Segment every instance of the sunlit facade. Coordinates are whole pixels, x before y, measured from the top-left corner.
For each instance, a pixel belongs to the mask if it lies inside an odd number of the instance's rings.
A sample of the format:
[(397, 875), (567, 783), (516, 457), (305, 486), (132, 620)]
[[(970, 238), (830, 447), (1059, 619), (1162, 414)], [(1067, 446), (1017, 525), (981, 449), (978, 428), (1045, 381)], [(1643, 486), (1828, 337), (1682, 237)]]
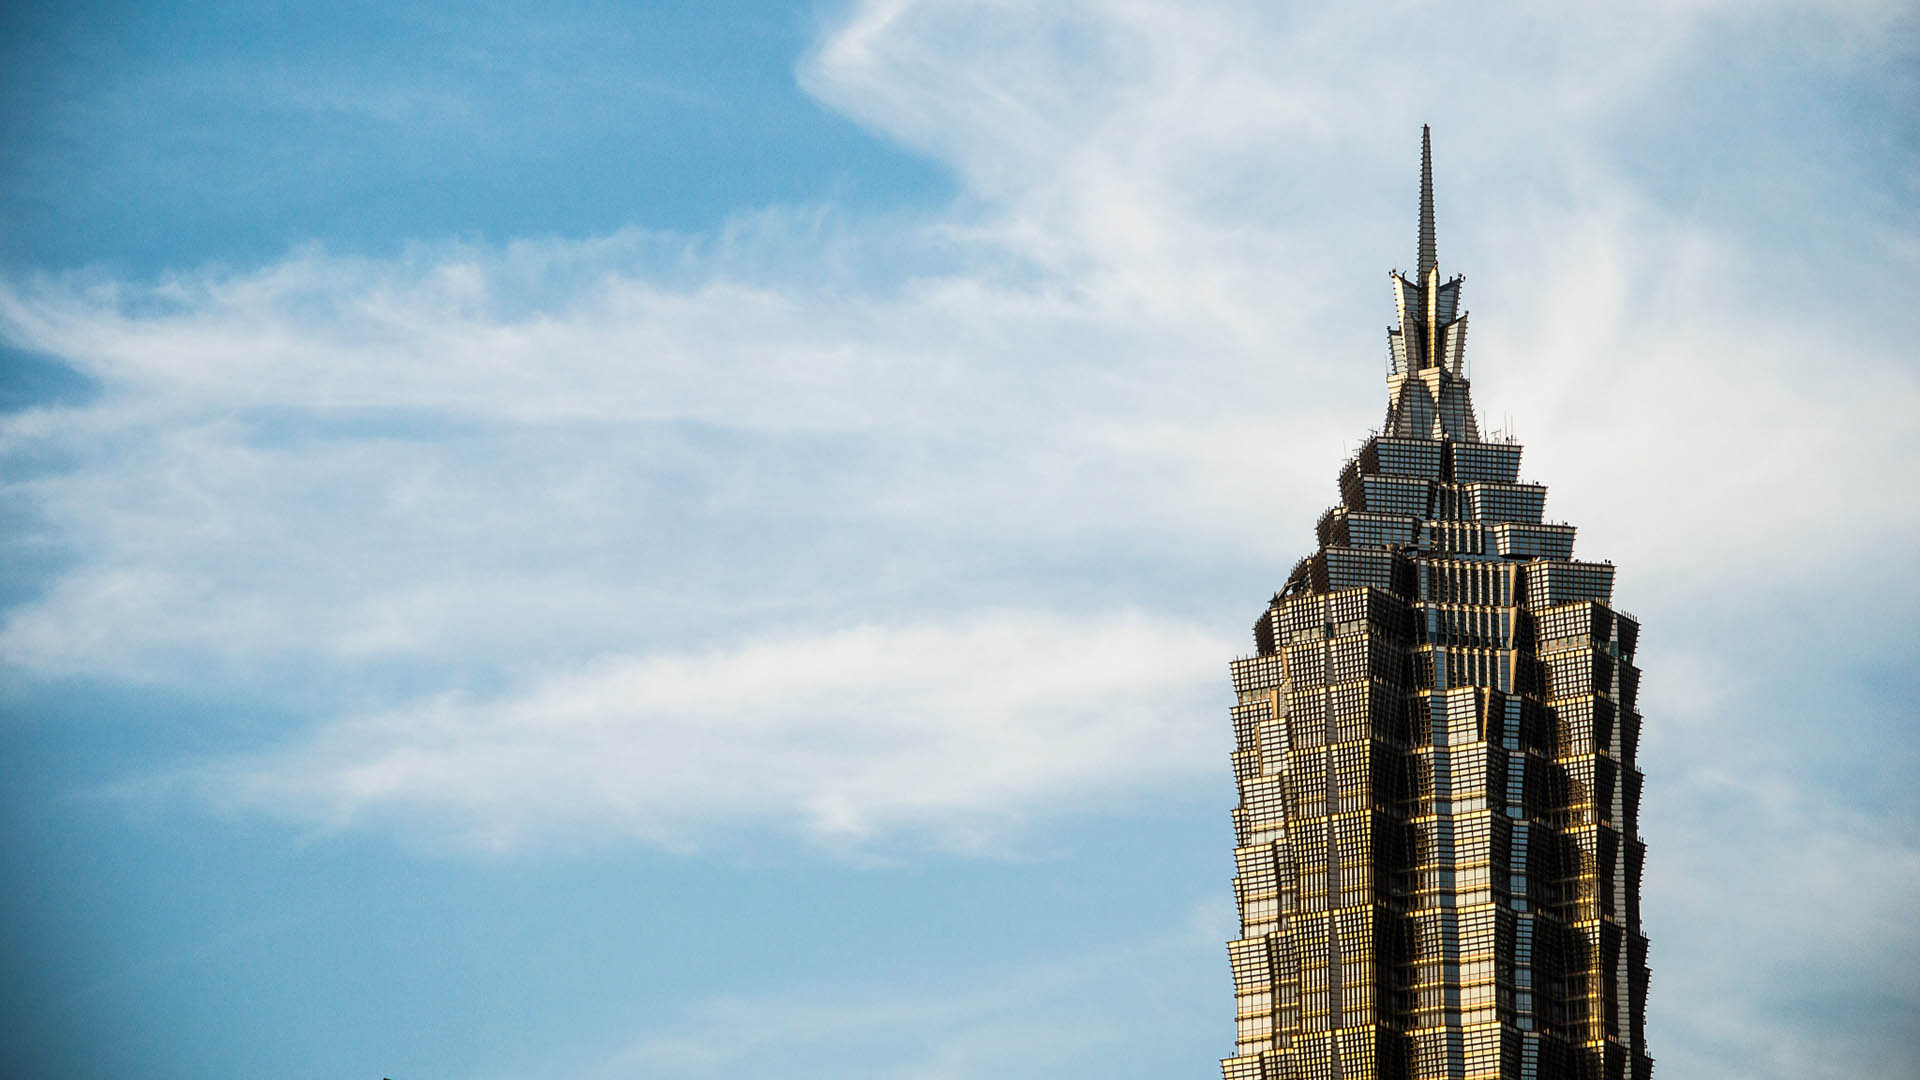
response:
[(1317, 551), (1299, 562), (1255, 624), (1256, 655), (1234, 662), (1236, 893), (1242, 932), (1228, 947), (1237, 1001), (1237, 1052), (1222, 1063), (1225, 1080), (1351, 1080), (1385, 1078), (1640, 1080), (1652, 1074), (1643, 1031), (1649, 968), (1638, 903), (1644, 848), (1638, 834), (1636, 619), (1612, 606), (1613, 564), (1573, 558), (1574, 526), (1544, 520), (1545, 486), (1520, 479), (1521, 445), (1480, 431), (1469, 397), (1460, 277), (1442, 280), (1436, 261), (1430, 140), (1423, 131), (1418, 258), (1413, 275), (1391, 275), (1399, 326), (1389, 331), (1388, 414), (1339, 474), (1339, 502), (1319, 519)]

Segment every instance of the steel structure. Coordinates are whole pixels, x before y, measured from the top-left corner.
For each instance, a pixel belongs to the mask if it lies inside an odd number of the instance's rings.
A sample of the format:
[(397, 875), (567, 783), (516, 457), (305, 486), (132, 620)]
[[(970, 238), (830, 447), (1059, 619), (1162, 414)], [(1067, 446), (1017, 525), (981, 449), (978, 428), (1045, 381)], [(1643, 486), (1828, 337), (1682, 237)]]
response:
[(1637, 620), (1612, 606), (1613, 564), (1573, 559), (1574, 527), (1542, 521), (1545, 486), (1519, 480), (1521, 445), (1478, 430), (1464, 368), (1467, 316), (1458, 306), (1463, 278), (1440, 278), (1434, 232), (1430, 132), (1423, 128), (1418, 258), (1413, 276), (1391, 275), (1399, 325), (1389, 331), (1388, 415), (1339, 473), (1340, 502), (1319, 519), (1317, 551), (1300, 561), (1255, 624), (1256, 655), (1232, 663), (1239, 807), (1233, 812), (1241, 937), (1228, 945), (1237, 1003), (1236, 1055), (1221, 1062), (1225, 1080), (1351, 1080), (1383, 1078), (1644, 1080), (1652, 1071), (1644, 1036), (1647, 940), (1641, 931), (1637, 680)]

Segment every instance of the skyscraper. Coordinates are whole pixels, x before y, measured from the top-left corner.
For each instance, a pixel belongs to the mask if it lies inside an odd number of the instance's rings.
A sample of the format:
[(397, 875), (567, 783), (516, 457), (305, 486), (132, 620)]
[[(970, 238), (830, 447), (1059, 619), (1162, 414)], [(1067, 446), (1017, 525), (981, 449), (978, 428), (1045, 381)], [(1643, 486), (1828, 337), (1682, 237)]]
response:
[(1460, 277), (1441, 279), (1435, 244), (1430, 133), (1423, 129), (1418, 254), (1413, 276), (1391, 275), (1399, 325), (1388, 332), (1387, 416), (1339, 473), (1339, 502), (1318, 520), (1318, 550), (1299, 561), (1254, 625), (1256, 654), (1232, 664), (1239, 806), (1233, 812), (1241, 937), (1228, 945), (1237, 1003), (1236, 1055), (1221, 1062), (1226, 1080), (1358, 1080), (1362, 1078), (1647, 1078), (1652, 1065), (1644, 1040), (1647, 941), (1641, 932), (1637, 678), (1637, 620), (1612, 606), (1613, 564), (1573, 558), (1574, 526), (1543, 520), (1546, 487), (1519, 479), (1522, 447), (1508, 437), (1481, 433), (1469, 398)]

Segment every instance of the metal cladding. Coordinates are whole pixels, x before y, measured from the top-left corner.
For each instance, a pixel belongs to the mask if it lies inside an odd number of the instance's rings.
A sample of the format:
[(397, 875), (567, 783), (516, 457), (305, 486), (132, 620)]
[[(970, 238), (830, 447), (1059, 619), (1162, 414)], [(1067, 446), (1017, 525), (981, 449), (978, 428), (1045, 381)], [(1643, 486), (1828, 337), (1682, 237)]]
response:
[(1423, 129), (1419, 272), (1392, 276), (1399, 325), (1389, 332), (1388, 416), (1339, 474), (1340, 502), (1320, 518), (1317, 551), (1299, 562), (1254, 626), (1257, 654), (1234, 662), (1236, 893), (1242, 936), (1228, 945), (1238, 1007), (1236, 1055), (1221, 1062), (1226, 1080), (1350, 1080), (1384, 1078), (1643, 1080), (1652, 1073), (1644, 1035), (1648, 943), (1641, 930), (1637, 681), (1637, 619), (1611, 606), (1613, 564), (1573, 559), (1574, 526), (1543, 521), (1545, 486), (1519, 480), (1521, 445), (1477, 428), (1464, 366), (1466, 316), (1458, 311), (1461, 277), (1440, 281), (1433, 236), (1430, 142)]

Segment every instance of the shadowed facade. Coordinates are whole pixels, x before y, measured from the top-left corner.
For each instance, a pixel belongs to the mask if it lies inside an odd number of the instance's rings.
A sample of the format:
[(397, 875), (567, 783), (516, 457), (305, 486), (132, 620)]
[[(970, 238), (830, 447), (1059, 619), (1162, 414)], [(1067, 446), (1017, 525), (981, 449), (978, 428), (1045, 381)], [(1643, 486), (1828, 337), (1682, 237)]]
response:
[(1236, 1055), (1221, 1062), (1225, 1080), (1352, 1080), (1386, 1078), (1643, 1080), (1652, 1073), (1643, 1030), (1649, 969), (1638, 904), (1644, 847), (1638, 835), (1636, 619), (1612, 606), (1613, 564), (1573, 559), (1574, 526), (1543, 521), (1545, 486), (1519, 480), (1521, 445), (1478, 430), (1465, 373), (1467, 316), (1459, 307), (1463, 277), (1441, 280), (1435, 239), (1430, 133), (1423, 128), (1418, 255), (1414, 275), (1391, 275), (1399, 325), (1389, 331), (1388, 415), (1339, 474), (1339, 502), (1318, 521), (1318, 550), (1297, 564), (1254, 626), (1256, 655), (1234, 662), (1236, 893), (1242, 935), (1228, 945), (1237, 1001)]

